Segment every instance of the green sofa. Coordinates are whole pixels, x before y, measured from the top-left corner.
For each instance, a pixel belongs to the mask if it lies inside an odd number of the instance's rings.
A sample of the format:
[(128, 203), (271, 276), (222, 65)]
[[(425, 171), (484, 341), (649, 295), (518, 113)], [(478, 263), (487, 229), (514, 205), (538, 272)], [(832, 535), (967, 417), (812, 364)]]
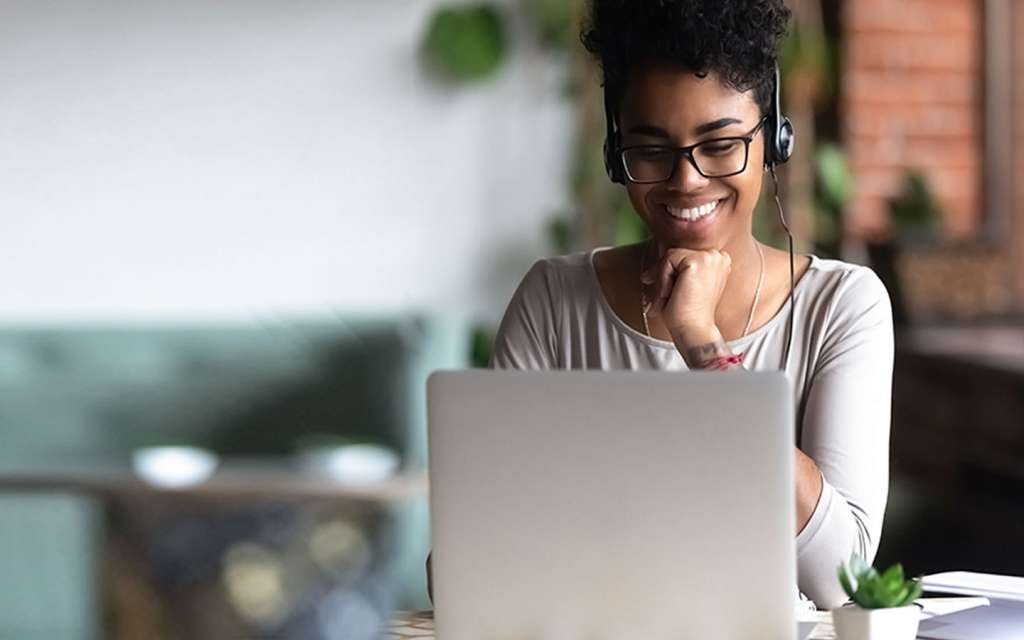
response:
[[(365, 438), (390, 446), (400, 454), (404, 469), (423, 469), (426, 463), (425, 380), (431, 370), (466, 366), (466, 334), (459, 325), (424, 316), (180, 325), (0, 327), (0, 472), (128, 464), (133, 449), (148, 444), (188, 442), (211, 448), (227, 456), (288, 454), (303, 435), (327, 433)], [(102, 512), (95, 500), (66, 494), (14, 493), (0, 492), (0, 583), (5, 596), (0, 602), (0, 637), (96, 638), (100, 622), (96, 550), (101, 538)], [(420, 606), (425, 600), (421, 563), (429, 545), (426, 499), (399, 508), (395, 516), (393, 551), (401, 606)]]

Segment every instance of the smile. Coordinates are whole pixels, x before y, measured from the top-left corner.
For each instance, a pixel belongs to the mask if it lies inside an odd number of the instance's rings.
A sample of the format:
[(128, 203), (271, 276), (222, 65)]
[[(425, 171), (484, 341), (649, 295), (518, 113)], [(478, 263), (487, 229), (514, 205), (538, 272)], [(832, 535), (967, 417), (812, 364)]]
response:
[(718, 207), (722, 200), (717, 200), (694, 208), (679, 208), (668, 205), (665, 205), (665, 209), (672, 217), (690, 222), (702, 219), (712, 214)]

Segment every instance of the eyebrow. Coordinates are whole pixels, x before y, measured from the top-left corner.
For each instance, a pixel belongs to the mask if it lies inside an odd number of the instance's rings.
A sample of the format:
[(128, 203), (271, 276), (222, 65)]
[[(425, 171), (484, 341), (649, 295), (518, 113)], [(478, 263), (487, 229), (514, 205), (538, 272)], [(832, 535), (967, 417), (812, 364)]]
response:
[[(741, 124), (743, 121), (730, 117), (726, 117), (710, 122), (702, 124), (694, 128), (693, 132), (695, 136), (701, 136), (725, 127), (732, 124)], [(664, 138), (670, 138), (668, 132), (663, 129), (652, 125), (638, 125), (629, 129), (627, 133), (645, 135)]]

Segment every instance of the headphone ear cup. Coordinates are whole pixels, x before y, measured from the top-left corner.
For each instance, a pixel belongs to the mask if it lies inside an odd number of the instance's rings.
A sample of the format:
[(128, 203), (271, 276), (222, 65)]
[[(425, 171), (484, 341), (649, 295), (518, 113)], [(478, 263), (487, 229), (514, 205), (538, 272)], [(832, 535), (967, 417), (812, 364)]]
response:
[(625, 184), (625, 171), (622, 163), (620, 150), (621, 146), (620, 136), (617, 127), (617, 117), (611, 101), (611, 91), (606, 80), (604, 91), (604, 105), (606, 124), (606, 135), (603, 149), (606, 172), (612, 183)]
[(776, 163), (785, 163), (790, 159), (794, 151), (795, 145), (795, 135), (793, 126), (789, 118), (783, 117), (781, 125), (778, 130), (775, 142), (775, 147)]
[(773, 126), (767, 135), (765, 142), (765, 166), (773, 166), (787, 162), (792, 157), (795, 147), (795, 134), (793, 125), (787, 117), (782, 116), (781, 123), (776, 128), (774, 118), (769, 121)]
[(773, 99), (769, 116), (769, 126), (768, 135), (770, 139), (766, 140), (765, 161), (767, 166), (773, 166), (787, 162), (793, 154), (795, 145), (795, 135), (794, 128), (790, 120), (782, 114), (781, 105), (781, 73), (777, 63), (774, 70), (774, 82), (772, 87)]

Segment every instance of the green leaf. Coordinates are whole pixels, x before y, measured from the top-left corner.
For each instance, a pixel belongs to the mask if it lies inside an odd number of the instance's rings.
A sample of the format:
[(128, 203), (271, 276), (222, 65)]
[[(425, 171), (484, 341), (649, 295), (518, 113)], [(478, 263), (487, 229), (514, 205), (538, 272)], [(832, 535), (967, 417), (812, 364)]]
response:
[(893, 565), (882, 574), (881, 579), (887, 591), (891, 593), (898, 593), (904, 585), (904, 573), (901, 565), (897, 563)]
[(897, 606), (906, 606), (912, 603), (916, 600), (921, 597), (922, 589), (920, 578), (913, 580), (909, 589), (909, 592)]
[(850, 565), (854, 576), (858, 581), (867, 579), (873, 570), (863, 559), (855, 555), (851, 557)]
[(848, 597), (853, 598), (856, 590), (851, 584), (845, 565), (841, 564), (838, 569), (838, 575), (840, 583)]
[(865, 581), (858, 582), (857, 590), (854, 595), (854, 601), (864, 608), (873, 608), (874, 599), (872, 593), (872, 585)]
[(900, 234), (918, 230), (929, 230), (941, 216), (941, 212), (933, 194), (927, 177), (923, 171), (913, 168), (907, 170), (904, 176), (904, 183), (900, 193), (888, 201), (890, 216), (895, 230)]
[(864, 581), (881, 587), (881, 578), (877, 571), (872, 567), (869, 566), (859, 579)]
[(863, 587), (865, 591), (865, 599), (868, 604), (868, 608), (882, 608), (884, 605), (884, 594), (881, 588), (881, 583), (876, 579), (865, 579), (863, 583)]
[(902, 604), (911, 592), (911, 585), (901, 583), (896, 592), (890, 592), (886, 600), (886, 607), (895, 607), (902, 606)]
[(845, 153), (836, 145), (829, 143), (823, 143), (818, 146), (815, 153), (818, 175), (822, 189), (822, 194), (827, 204), (832, 207), (841, 208), (848, 202), (852, 189), (852, 177), (847, 165)]
[(470, 356), (471, 366), (475, 368), (487, 368), (493, 353), (493, 347), (496, 334), (496, 327), (489, 325), (478, 325), (473, 328), (471, 336)]

